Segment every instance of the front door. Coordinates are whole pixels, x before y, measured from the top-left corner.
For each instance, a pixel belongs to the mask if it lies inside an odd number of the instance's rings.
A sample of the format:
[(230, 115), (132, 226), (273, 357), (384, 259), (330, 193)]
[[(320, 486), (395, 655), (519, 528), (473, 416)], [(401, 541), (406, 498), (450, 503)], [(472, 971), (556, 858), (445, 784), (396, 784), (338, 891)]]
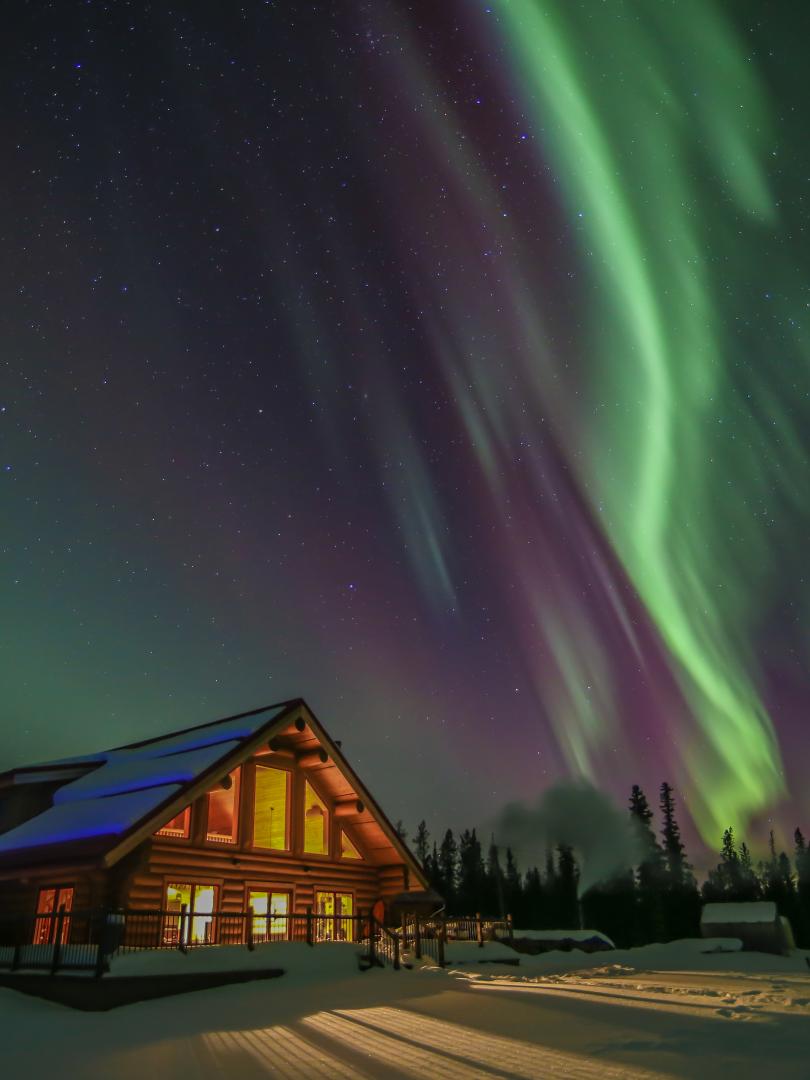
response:
[(353, 894), (328, 891), (316, 891), (316, 938), (320, 941), (352, 941), (354, 937), (353, 930)]
[[(60, 944), (65, 944), (69, 940), (70, 920), (64, 914), (59, 919), (59, 913), (71, 912), (74, 894), (74, 888), (67, 886), (45, 887), (39, 891), (36, 914), (43, 917), (35, 919), (33, 944), (54, 944), (58, 935)], [(58, 930), (61, 922), (61, 932)]]
[(248, 907), (253, 913), (253, 939), (258, 942), (267, 941), (289, 940), (290, 893), (282, 891), (267, 891), (250, 889), (248, 893)]

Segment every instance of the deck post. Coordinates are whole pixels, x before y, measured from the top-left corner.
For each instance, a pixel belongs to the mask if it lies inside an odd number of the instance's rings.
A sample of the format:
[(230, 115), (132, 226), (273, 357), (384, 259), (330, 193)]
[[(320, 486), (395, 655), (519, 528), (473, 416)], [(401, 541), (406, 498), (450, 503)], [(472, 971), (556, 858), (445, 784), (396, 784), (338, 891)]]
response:
[(179, 950), (185, 954), (187, 953), (186, 932), (187, 928), (188, 908), (188, 904), (182, 903), (179, 920), (179, 937), (178, 946)]
[(15, 971), (19, 967), (20, 961), (20, 954), (21, 946), (19, 942), (17, 942), (14, 947), (10, 968), (11, 971)]
[(398, 934), (394, 933), (393, 935), (394, 939), (394, 953), (393, 964), (394, 970), (399, 971), (400, 969), (400, 938)]
[(445, 966), (446, 923), (446, 916), (442, 913), (439, 917), (438, 938), (437, 944), (438, 948), (438, 962), (441, 967)]
[(511, 913), (506, 915), (508, 934), (510, 943), (512, 943), (514, 939), (513, 919)]
[(312, 908), (310, 904), (306, 908), (306, 943), (310, 946), (314, 946), (312, 919)]
[(484, 935), (482, 918), (480, 912), (477, 912), (475, 917), (476, 921), (476, 931), (478, 946), (483, 949), (484, 943)]
[(254, 935), (253, 926), (254, 912), (253, 907), (251, 904), (248, 909), (246, 932), (245, 937), (248, 950), (253, 952), (254, 948)]
[(416, 959), (422, 959), (420, 917), (416, 914), (414, 924), (414, 939), (415, 955)]
[[(61, 957), (61, 950), (62, 946), (61, 942), (63, 930), (65, 914), (64, 907), (60, 907), (56, 917), (53, 945), (52, 961), (50, 971), (52, 975), (57, 971)], [(52, 920), (52, 926), (54, 925)]]
[(104, 947), (102, 941), (100, 940), (97, 946), (97, 951), (94, 972), (94, 977), (98, 979), (103, 976), (105, 968), (105, 956)]
[(369, 947), (369, 959), (372, 965), (376, 965), (376, 921), (372, 910), (370, 907), (368, 917)]

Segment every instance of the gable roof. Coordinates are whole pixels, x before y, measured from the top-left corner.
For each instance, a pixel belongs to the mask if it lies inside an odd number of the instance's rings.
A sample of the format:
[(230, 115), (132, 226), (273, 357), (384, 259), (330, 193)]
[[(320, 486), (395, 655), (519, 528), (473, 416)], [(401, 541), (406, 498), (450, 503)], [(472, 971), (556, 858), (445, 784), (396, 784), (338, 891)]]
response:
[(423, 871), (325, 730), (302, 699), (294, 699), (220, 720), (93, 754), (17, 768), (0, 776), (0, 787), (65, 780), (53, 793), (51, 806), (0, 835), (0, 869), (81, 862), (110, 867), (236, 767), (284, 731), (307, 732), (298, 737), (322, 747), (350, 790), (368, 806), (364, 814), (381, 831), (420, 883), (425, 884)]

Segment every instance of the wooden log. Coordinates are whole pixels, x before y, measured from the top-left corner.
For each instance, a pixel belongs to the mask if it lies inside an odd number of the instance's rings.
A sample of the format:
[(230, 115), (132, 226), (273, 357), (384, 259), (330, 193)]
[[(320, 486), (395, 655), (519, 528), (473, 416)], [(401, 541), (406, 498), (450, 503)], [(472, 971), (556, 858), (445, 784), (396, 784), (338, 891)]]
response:
[(335, 818), (344, 818), (353, 817), (362, 814), (365, 810), (365, 805), (361, 800), (357, 799), (350, 802), (340, 802), (336, 803), (333, 810), (333, 814)]
[(326, 751), (322, 747), (318, 749), (306, 752), (298, 756), (297, 763), (301, 768), (309, 768), (327, 763), (329, 759)]

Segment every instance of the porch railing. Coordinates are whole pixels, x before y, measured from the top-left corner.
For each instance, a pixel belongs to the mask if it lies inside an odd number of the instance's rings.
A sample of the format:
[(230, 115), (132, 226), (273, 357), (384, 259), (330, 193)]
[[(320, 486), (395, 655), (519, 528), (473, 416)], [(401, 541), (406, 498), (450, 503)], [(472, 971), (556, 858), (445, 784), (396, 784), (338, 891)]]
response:
[(329, 942), (343, 942), (359, 944), (369, 964), (400, 968), (404, 952), (412, 952), (417, 958), (430, 957), (444, 966), (446, 942), (456, 940), (478, 941), (510, 939), (512, 935), (512, 919), (485, 919), (480, 916), (447, 918), (441, 913), (430, 916), (405, 916), (398, 931), (379, 924), (372, 914), (324, 915), (307, 910), (304, 914), (258, 914), (254, 911), (220, 912), (188, 910), (184, 904), (179, 910), (79, 910), (37, 914), (28, 918), (0, 921), (0, 970), (91, 971), (100, 976), (109, 968), (110, 957), (148, 950), (181, 950), (220, 945), (240, 946), (252, 949), (261, 944), (286, 941), (302, 942), (312, 946)]
[(303, 914), (258, 914), (254, 911), (216, 912), (188, 910), (185, 905), (179, 910), (118, 910), (63, 911), (37, 914), (28, 918), (0, 921), (0, 970), (36, 969), (49, 971), (90, 970), (100, 975), (108, 969), (110, 957), (148, 950), (187, 950), (219, 945), (240, 946), (252, 949), (261, 944), (286, 941), (301, 942), (312, 946), (330, 942), (354, 943), (364, 948), (372, 963), (399, 967), (400, 949), (398, 936), (377, 922), (371, 914), (335, 915), (316, 914), (309, 909)]

